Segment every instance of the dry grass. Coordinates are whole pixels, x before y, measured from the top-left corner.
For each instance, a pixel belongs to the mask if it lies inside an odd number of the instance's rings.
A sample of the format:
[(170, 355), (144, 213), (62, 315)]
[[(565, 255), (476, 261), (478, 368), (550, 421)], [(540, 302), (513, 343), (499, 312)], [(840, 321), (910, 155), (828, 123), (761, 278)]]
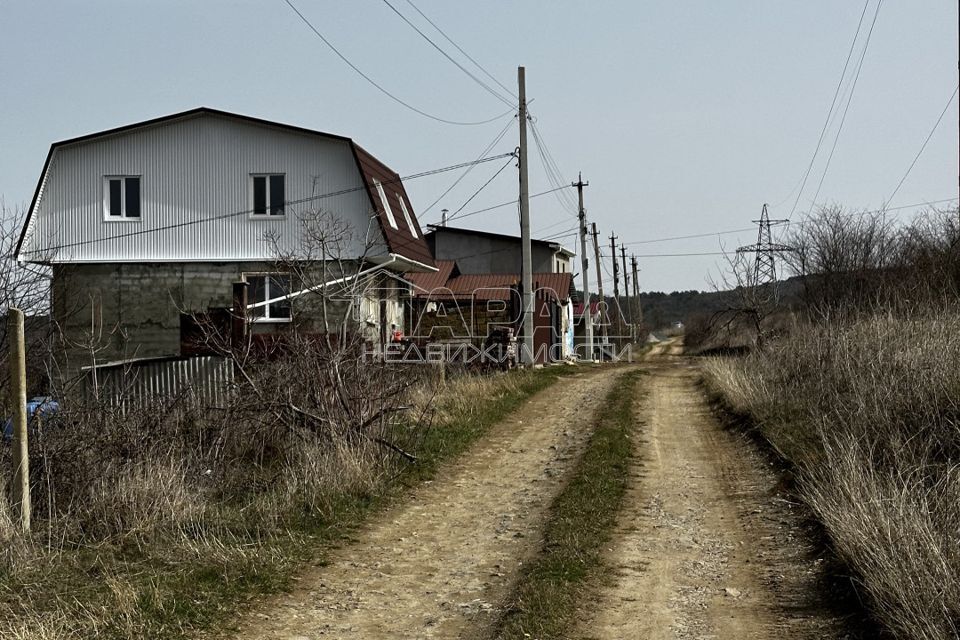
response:
[(899, 637), (945, 640), (960, 634), (960, 309), (932, 308), (906, 318), (888, 313), (850, 319), (829, 318), (817, 326), (798, 327), (762, 351), (740, 358), (716, 358), (705, 363), (707, 382), (732, 410), (749, 416), (775, 448), (796, 465), (803, 496), (825, 526), (835, 548), (854, 571), (877, 618)]
[[(183, 400), (130, 413), (66, 410), (31, 443), (35, 511), (33, 536), (18, 536), (0, 499), (0, 638), (176, 638), (218, 623), (249, 596), (283, 589), (302, 562), (319, 554), (401, 488), (431, 475), (443, 460), (463, 451), (491, 424), (563, 373), (555, 369), (484, 376), (455, 376), (443, 385), (411, 368), (403, 371), (372, 370), (343, 362), (338, 374), (346, 379), (348, 392), (368, 402), (365, 412), (351, 415), (341, 405), (329, 406), (332, 395), (317, 376), (299, 375), (296, 389), (284, 389), (303, 411), (321, 418), (311, 423), (281, 404), (271, 408), (256, 400), (241, 400), (224, 411), (209, 411)], [(377, 438), (391, 441), (419, 458), (415, 465), (377, 442)], [(265, 380), (289, 380), (290, 363), (278, 363), (284, 371), (266, 370)], [(381, 406), (413, 406), (370, 423)]]

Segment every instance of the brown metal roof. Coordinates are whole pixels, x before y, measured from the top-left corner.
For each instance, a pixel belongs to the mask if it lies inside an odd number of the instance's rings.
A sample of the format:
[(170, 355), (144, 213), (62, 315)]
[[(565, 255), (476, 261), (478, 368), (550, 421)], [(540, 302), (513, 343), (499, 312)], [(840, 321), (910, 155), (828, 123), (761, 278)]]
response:
[(435, 265), (439, 271), (433, 272), (414, 272), (406, 274), (406, 278), (415, 288), (415, 294), (423, 294), (446, 286), (446, 282), (459, 275), (456, 262), (451, 260), (435, 260)]
[[(421, 231), (413, 208), (399, 175), (353, 141), (352, 145), (359, 169), (364, 179), (373, 209), (377, 212), (377, 217), (390, 252), (429, 266), (434, 266), (434, 260)], [(393, 215), (397, 228), (392, 227), (383, 206), (376, 185), (377, 181), (382, 186)], [(414, 230), (409, 227), (403, 213), (404, 207), (409, 213)], [(401, 206), (401, 197), (404, 202)]]
[[(417, 284), (418, 290), (414, 292), (414, 297), (423, 298), (452, 298), (456, 299), (469, 298), (480, 300), (510, 300), (510, 289), (519, 287), (521, 278), (519, 274), (477, 274), (455, 275), (439, 285), (434, 284), (430, 287), (421, 287), (419, 282), (425, 274), (412, 274), (411, 280)], [(564, 301), (569, 300), (573, 292), (573, 279), (571, 273), (534, 273), (533, 280), (535, 290), (543, 290), (552, 300)], [(438, 261), (438, 268), (444, 263), (452, 263), (452, 261)], [(438, 274), (428, 274), (433, 276)]]

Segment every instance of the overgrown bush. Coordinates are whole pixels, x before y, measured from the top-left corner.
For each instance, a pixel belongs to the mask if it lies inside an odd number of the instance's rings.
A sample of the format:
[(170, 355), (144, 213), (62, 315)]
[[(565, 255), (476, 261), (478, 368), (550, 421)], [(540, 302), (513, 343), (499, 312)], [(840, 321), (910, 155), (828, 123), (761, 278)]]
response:
[[(187, 395), (149, 404), (65, 403), (55, 419), (46, 420), (30, 441), (34, 508), (33, 535), (24, 537), (12, 525), (5, 500), (0, 502), (0, 637), (100, 638), (181, 637), (185, 629), (202, 625), (250, 594), (281, 589), (297, 566), (317, 551), (316, 539), (339, 535), (403, 478), (429, 477), (439, 461), (464, 450), (490, 424), (526, 396), (554, 379), (555, 369), (476, 376), (457, 371), (441, 382), (433, 368), (370, 362), (325, 341), (305, 340), (283, 354), (246, 354), (236, 377), (236, 388), (226, 406), (210, 407)], [(9, 466), (10, 446), (0, 449), (0, 465)]]

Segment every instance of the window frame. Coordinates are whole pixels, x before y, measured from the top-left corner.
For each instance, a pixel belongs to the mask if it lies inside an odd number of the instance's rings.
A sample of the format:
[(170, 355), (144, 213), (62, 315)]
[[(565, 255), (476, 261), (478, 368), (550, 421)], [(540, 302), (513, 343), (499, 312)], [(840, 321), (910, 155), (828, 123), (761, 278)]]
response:
[[(143, 218), (143, 174), (109, 174), (103, 176), (102, 181), (103, 199), (102, 197), (103, 216), (104, 222), (117, 222), (134, 223), (141, 222)], [(138, 182), (139, 198), (139, 211), (137, 216), (128, 216), (127, 211), (127, 180), (136, 178)], [(121, 214), (117, 216), (110, 214), (110, 202), (111, 198), (110, 183), (117, 179), (120, 183), (120, 198)]]
[(390, 226), (395, 230), (399, 230), (399, 228), (382, 183), (374, 177), (373, 182), (378, 193)]
[[(286, 173), (280, 172), (259, 172), (249, 174), (248, 183), (248, 197), (249, 211), (248, 218), (256, 220), (283, 219), (287, 217), (287, 188)], [(283, 187), (284, 197), (282, 203), (282, 213), (276, 214), (272, 213), (271, 200), (271, 178), (280, 176), (283, 180)], [(265, 209), (264, 213), (256, 213), (255, 208), (255, 183), (257, 178), (263, 178), (265, 181)]]
[(396, 196), (399, 201), (405, 221), (411, 234), (414, 239), (419, 239), (418, 233), (403, 196), (400, 192), (396, 192)]
[[(257, 302), (250, 299), (249, 293), (252, 289), (253, 284), (251, 278), (264, 278), (264, 300), (271, 300), (273, 297), (270, 292), (270, 284), (271, 278), (278, 277), (284, 277), (288, 279), (288, 285), (291, 290), (287, 292), (292, 294), (293, 282), (293, 278), (291, 273), (287, 272), (269, 272), (260, 271), (256, 272), (243, 272), (243, 279), (248, 285), (248, 306)], [(270, 316), (270, 309), (271, 305), (266, 305), (261, 307), (264, 311), (264, 316), (252, 316), (248, 308), (247, 316), (249, 322), (261, 324), (268, 323), (290, 323), (293, 319), (293, 306), (292, 299), (288, 298), (289, 310), (289, 316), (285, 317), (274, 317)]]

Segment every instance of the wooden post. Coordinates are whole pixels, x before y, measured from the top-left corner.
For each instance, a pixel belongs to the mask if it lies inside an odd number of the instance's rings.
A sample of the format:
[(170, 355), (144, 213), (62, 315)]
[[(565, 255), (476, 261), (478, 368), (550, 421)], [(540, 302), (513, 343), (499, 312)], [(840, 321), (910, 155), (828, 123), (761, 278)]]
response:
[(9, 402), (13, 425), (13, 464), (14, 476), (13, 491), (14, 507), (19, 513), (20, 528), (25, 533), (29, 532), (31, 513), (29, 475), (29, 458), (27, 424), (24, 319), (23, 311), (10, 307), (8, 315), (9, 359), (10, 389)]
[(233, 283), (233, 308), (231, 316), (231, 347), (236, 351), (240, 351), (244, 348), (246, 340), (247, 309), (248, 303), (248, 284), (245, 280)]

